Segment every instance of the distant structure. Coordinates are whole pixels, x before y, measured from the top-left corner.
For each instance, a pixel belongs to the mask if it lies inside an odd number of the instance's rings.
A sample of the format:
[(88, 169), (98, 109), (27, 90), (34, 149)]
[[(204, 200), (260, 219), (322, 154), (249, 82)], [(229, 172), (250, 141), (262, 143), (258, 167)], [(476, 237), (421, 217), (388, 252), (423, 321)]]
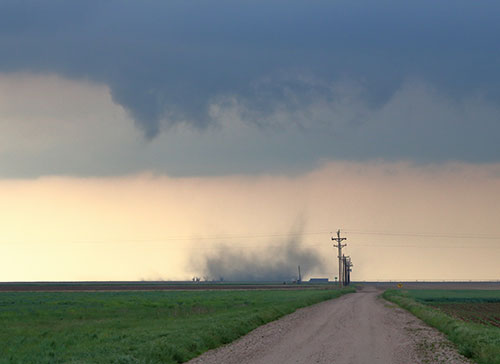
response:
[(327, 283), (329, 282), (328, 278), (310, 278), (309, 283)]

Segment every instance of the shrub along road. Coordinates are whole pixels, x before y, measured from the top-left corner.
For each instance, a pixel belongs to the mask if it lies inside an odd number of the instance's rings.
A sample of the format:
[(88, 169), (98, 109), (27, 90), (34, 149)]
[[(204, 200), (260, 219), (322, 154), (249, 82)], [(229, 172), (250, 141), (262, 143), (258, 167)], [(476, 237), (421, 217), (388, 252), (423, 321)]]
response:
[(260, 327), (233, 343), (208, 352), (189, 362), (190, 364), (231, 363), (245, 364), (276, 363), (313, 363), (358, 364), (368, 363), (372, 364), (445, 363), (472, 363), (457, 353), (455, 348), (441, 333), (425, 324), (411, 314), (379, 297), (381, 291), (373, 287), (366, 287), (356, 293), (301, 309), (283, 318)]

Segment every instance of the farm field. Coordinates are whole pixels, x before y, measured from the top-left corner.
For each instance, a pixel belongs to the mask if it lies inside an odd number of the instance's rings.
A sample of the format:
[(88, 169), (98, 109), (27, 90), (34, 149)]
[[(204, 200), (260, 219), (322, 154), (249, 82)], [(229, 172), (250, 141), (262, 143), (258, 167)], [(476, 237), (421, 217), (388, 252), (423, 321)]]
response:
[(2, 327), (0, 334), (0, 363), (181, 363), (207, 350), (232, 341), (264, 323), (274, 320), (301, 307), (336, 297), (355, 290), (316, 289), (294, 290), (268, 290), (210, 291), (86, 292), (0, 292), (0, 320)]
[(481, 363), (500, 363), (500, 290), (434, 290), (426, 289), (416, 290), (389, 290), (384, 293), (385, 298), (402, 306), (430, 325), (435, 327), (446, 334), (459, 348), (461, 353)]
[(500, 290), (483, 290), (475, 289), (477, 290), (461, 289), (412, 289), (410, 290), (402, 290), (407, 294), (418, 301), (426, 303), (449, 302), (474, 302), (478, 303), (485, 302), (500, 302)]
[(432, 304), (430, 305), (437, 308), (449, 315), (465, 321), (495, 326), (500, 328), (500, 302), (485, 302), (481, 303), (440, 303)]
[(335, 288), (337, 286), (332, 283), (320, 283), (313, 284), (305, 282), (299, 285), (288, 282), (283, 283), (275, 282), (198, 282), (198, 283), (182, 281), (175, 282), (169, 281), (148, 281), (138, 282), (134, 281), (128, 282), (121, 282), (111, 281), (109, 282), (5, 282), (0, 283), (0, 292), (73, 292), (78, 291), (83, 292), (106, 291), (163, 291), (196, 290), (236, 290), (240, 289), (244, 290), (267, 289), (285, 289), (289, 290), (298, 289), (322, 289), (328, 286)]
[(464, 321), (472, 322), (500, 327), (500, 291), (480, 290), (471, 291), (467, 290), (435, 291), (431, 290), (417, 290), (413, 291), (409, 291), (410, 296), (421, 302), (425, 303), (442, 311), (449, 315)]

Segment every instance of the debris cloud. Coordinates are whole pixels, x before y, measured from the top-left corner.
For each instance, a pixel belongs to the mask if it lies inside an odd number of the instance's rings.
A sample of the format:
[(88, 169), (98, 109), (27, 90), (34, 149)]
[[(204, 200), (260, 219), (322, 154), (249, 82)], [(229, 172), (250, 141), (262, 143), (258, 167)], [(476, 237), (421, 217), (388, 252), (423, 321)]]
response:
[(302, 247), (300, 235), (297, 235), (279, 244), (269, 246), (247, 253), (228, 245), (219, 245), (216, 252), (206, 254), (198, 268), (205, 279), (214, 280), (237, 281), (291, 281), (298, 279), (297, 265), (301, 266), (302, 275), (306, 276), (314, 271), (322, 270), (323, 264), (319, 254), (313, 250)]

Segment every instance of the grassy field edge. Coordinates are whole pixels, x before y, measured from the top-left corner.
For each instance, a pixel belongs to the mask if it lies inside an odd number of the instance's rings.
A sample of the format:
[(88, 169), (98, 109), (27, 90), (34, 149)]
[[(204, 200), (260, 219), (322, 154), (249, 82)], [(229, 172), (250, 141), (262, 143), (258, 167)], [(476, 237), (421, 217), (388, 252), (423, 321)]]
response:
[(403, 291), (391, 290), (387, 290), (381, 295), (387, 300), (396, 304), (405, 309), (431, 326), (444, 333), (451, 341), (457, 345), (461, 354), (474, 360), (481, 364), (500, 364), (500, 331), (496, 328), (462, 321), (454, 318), (436, 309), (420, 303), (408, 296)]
[[(194, 353), (184, 353), (187, 358), (191, 359), (200, 355), (209, 350), (215, 349), (219, 347), (230, 343), (247, 334), (257, 328), (270, 322), (275, 321), (302, 308), (309, 306), (328, 300), (338, 298), (345, 294), (357, 292), (355, 288), (344, 288), (340, 290), (325, 290), (325, 294), (314, 298), (310, 298), (295, 305), (290, 305), (287, 307), (275, 308), (266, 312), (257, 312), (253, 315), (242, 318), (238, 325), (225, 325), (223, 332), (220, 332), (217, 338), (212, 337), (206, 338), (205, 349), (200, 352)], [(199, 339), (205, 342), (203, 333)]]
[(292, 313), (298, 309), (354, 292), (354, 288), (339, 289), (333, 288), (305, 289), (283, 290), (227, 290), (148, 292), (139, 291), (107, 292), (22, 292), (0, 293), (0, 321), (2, 325), (0, 332), (0, 364), (22, 363), (27, 364), (67, 364), (71, 363), (120, 364), (174, 364), (183, 363), (207, 351), (231, 342), (260, 326)]

